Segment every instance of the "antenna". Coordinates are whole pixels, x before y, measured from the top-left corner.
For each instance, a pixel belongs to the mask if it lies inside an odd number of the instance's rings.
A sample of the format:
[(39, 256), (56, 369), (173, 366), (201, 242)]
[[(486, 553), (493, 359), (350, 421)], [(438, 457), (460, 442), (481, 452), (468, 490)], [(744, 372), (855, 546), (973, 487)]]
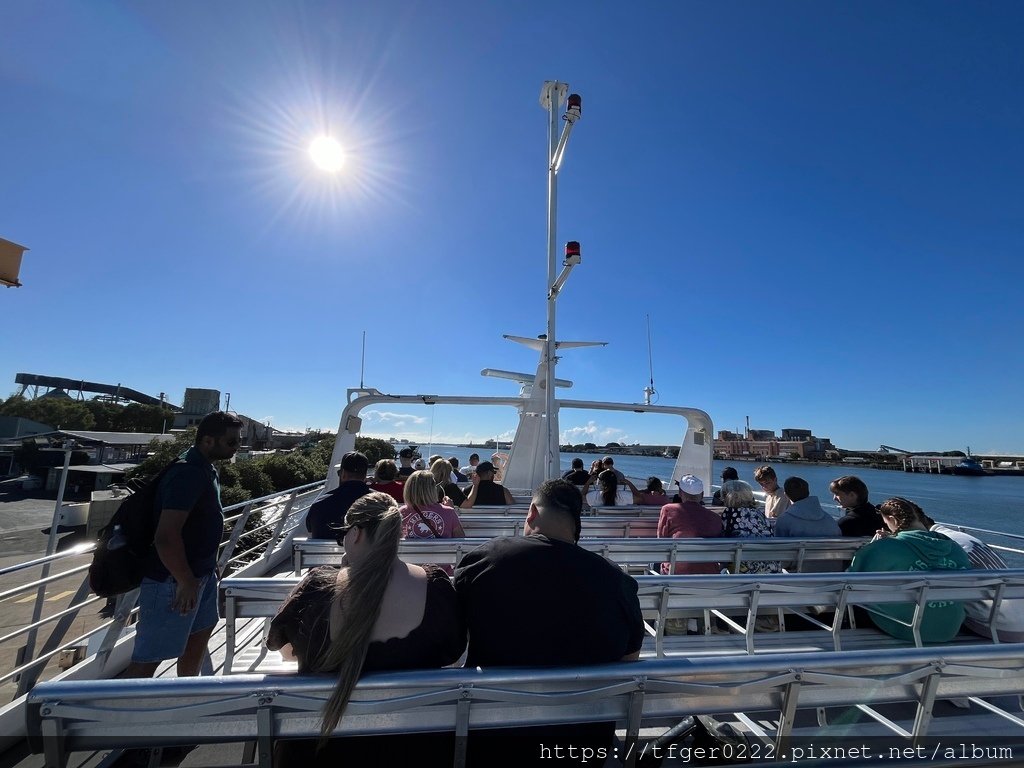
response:
[(366, 332), (365, 329), (362, 333), (362, 346), (361, 361), (360, 384), (360, 389), (364, 389), (365, 352)]
[(653, 358), (651, 336), (649, 313), (646, 316), (648, 343), (650, 378), (649, 386), (644, 388), (644, 405), (652, 405), (652, 396), (657, 393), (654, 387), (653, 368)]

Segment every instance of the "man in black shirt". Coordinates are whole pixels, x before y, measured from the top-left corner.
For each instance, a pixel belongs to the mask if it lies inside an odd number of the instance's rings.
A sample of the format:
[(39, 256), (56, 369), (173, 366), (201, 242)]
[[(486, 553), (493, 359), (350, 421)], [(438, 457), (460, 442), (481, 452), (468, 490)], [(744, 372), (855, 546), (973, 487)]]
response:
[(414, 458), (416, 458), (416, 452), (412, 447), (407, 447), (400, 450), (398, 454), (400, 465), (398, 472), (398, 476), (402, 482), (415, 470), (412, 464)]
[[(530, 666), (596, 664), (638, 659), (645, 632), (635, 580), (601, 556), (576, 546), (581, 530), (582, 496), (576, 487), (564, 480), (549, 480), (534, 492), (522, 537), (498, 537), (466, 555), (455, 573), (455, 587), (470, 636), (466, 666)], [(510, 765), (533, 765), (539, 758), (541, 746), (586, 744), (610, 749), (614, 728), (612, 723), (589, 724), (470, 733), (471, 755), (504, 755)]]
[(473, 486), (461, 506), (465, 509), (483, 505), (490, 506), (512, 505), (516, 502), (510, 491), (500, 484), (494, 482), (495, 470), (492, 462), (481, 462), (476, 467), (476, 472), (472, 477)]
[(584, 461), (580, 458), (574, 458), (571, 465), (571, 469), (563, 475), (563, 479), (577, 486), (583, 486), (589, 478), (589, 474), (584, 468)]
[(320, 539), (336, 539), (336, 528), (344, 525), (345, 514), (355, 500), (370, 492), (366, 479), (368, 468), (368, 458), (360, 452), (354, 451), (344, 454), (339, 469), (340, 482), (337, 488), (325, 494), (312, 505), (307, 514), (305, 524), (311, 538)]

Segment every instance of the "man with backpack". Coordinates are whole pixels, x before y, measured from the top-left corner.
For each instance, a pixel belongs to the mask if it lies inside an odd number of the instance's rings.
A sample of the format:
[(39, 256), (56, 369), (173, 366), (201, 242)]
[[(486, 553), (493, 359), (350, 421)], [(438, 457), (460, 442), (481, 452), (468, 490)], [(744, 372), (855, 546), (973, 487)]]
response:
[(217, 410), (205, 416), (199, 423), (194, 444), (164, 475), (158, 486), (153, 513), (156, 518), (153, 550), (147, 561), (139, 599), (139, 618), (132, 660), (124, 677), (152, 677), (161, 661), (176, 657), (178, 677), (199, 675), (211, 633), (219, 620), (217, 558), (224, 531), (224, 516), (220, 498), (219, 478), (213, 462), (232, 458), (239, 447), (242, 422), (237, 416)]

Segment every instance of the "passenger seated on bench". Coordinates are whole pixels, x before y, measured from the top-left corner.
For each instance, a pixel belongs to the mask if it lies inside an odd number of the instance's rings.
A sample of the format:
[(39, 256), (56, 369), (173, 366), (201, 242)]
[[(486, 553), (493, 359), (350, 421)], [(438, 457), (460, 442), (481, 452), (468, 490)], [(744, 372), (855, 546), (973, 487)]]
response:
[[(435, 482), (435, 473), (426, 471), (415, 471), (407, 480), (405, 486), (405, 503), (399, 509), (402, 516), (403, 539), (464, 538), (465, 532), (455, 509), (438, 501), (439, 487)], [(438, 565), (449, 577), (454, 572), (451, 565)], [(435, 464), (450, 467), (446, 460), (440, 459)]]
[(669, 500), (666, 494), (661, 480), (654, 476), (648, 478), (645, 490), (639, 492), (637, 498), (637, 504), (641, 505), (656, 506), (664, 506)]
[(831, 481), (829, 488), (835, 502), (844, 509), (845, 514), (837, 521), (843, 536), (873, 536), (877, 530), (884, 528), (884, 524), (876, 507), (868, 501), (869, 492), (865, 483), (857, 476), (843, 476)]
[[(785, 495), (791, 503), (775, 520), (774, 531), (775, 537), (803, 538), (841, 538), (841, 532), (836, 520), (823, 509), (817, 497), (809, 495), (809, 484), (801, 477), (791, 477), (786, 479), (784, 486)], [(802, 565), (802, 571), (807, 572), (834, 572), (844, 570), (847, 563), (839, 560), (807, 560)], [(793, 570), (793, 564), (787, 564), (786, 569)]]
[(611, 469), (604, 469), (596, 478), (598, 487), (590, 491), (591, 485), (595, 479), (593, 475), (588, 479), (581, 492), (589, 506), (619, 506), (636, 504), (639, 492), (631, 481), (626, 478), (624, 483), (630, 489), (619, 488), (619, 480), (615, 471)]
[(475, 506), (486, 505), (492, 506), (511, 505), (515, 503), (514, 498), (507, 488), (495, 481), (495, 468), (492, 462), (481, 462), (476, 466), (475, 473), (472, 478), (473, 485), (465, 501), (461, 506), (464, 509), (469, 509)]
[(435, 486), (435, 494), (437, 501), (453, 508), (460, 508), (467, 498), (459, 486), (450, 479), (451, 471), (451, 465), (447, 460), (439, 459), (430, 465), (430, 470)]
[[(1008, 567), (998, 552), (979, 539), (965, 532), (949, 526), (937, 523), (922, 512), (923, 522), (931, 531), (944, 534), (963, 548), (973, 569), (986, 570), (1004, 569)], [(1024, 642), (1024, 599), (1005, 599), (1000, 602), (999, 609), (992, 623), (998, 634), (999, 641), (1014, 643)], [(969, 630), (984, 637), (991, 638), (992, 634), (989, 624), (993, 601), (989, 600), (963, 602), (966, 617), (964, 624)]]
[(369, 484), (370, 489), (390, 494), (400, 505), (404, 501), (403, 490), (403, 484), (397, 481), (398, 473), (398, 468), (392, 459), (381, 459), (375, 464), (373, 479)]
[[(545, 481), (533, 494), (522, 536), (498, 537), (467, 554), (456, 571), (455, 582), (460, 605), (469, 630), (468, 667), (596, 664), (637, 659), (645, 634), (636, 581), (600, 555), (577, 546), (581, 528), (582, 497), (577, 487), (562, 479)], [(541, 758), (540, 746), (577, 746), (577, 756), (582, 747), (611, 749), (615, 723), (600, 723), (470, 732), (468, 744), (471, 766), (506, 765), (510, 766), (549, 765), (555, 761)]]
[(584, 463), (582, 459), (577, 457), (572, 459), (570, 470), (563, 474), (563, 479), (567, 480), (575, 485), (580, 486), (584, 485), (590, 476), (584, 468)]
[[(745, 482), (737, 479), (724, 482), (720, 491), (723, 503), (726, 508), (722, 515), (723, 525), (723, 536), (727, 538), (771, 538), (773, 534), (771, 526), (763, 512), (757, 509), (752, 487)], [(780, 573), (782, 569), (779, 561), (747, 561), (740, 564), (740, 573)]]
[[(722, 536), (723, 526), (721, 517), (711, 510), (703, 506), (704, 485), (700, 479), (691, 475), (685, 475), (677, 480), (681, 502), (662, 506), (656, 534), (660, 538), (718, 538)], [(676, 563), (674, 574), (716, 574), (720, 572), (720, 565), (716, 563)], [(661, 574), (670, 574), (670, 563), (661, 563)]]
[[(882, 503), (878, 509), (887, 528), (878, 531), (872, 541), (856, 552), (849, 571), (854, 572), (960, 570), (969, 569), (969, 558), (963, 548), (942, 533), (929, 531), (924, 514), (918, 505), (902, 497), (893, 497)], [(927, 603), (920, 629), (922, 642), (945, 642), (951, 640), (960, 630), (965, 615), (963, 605), (956, 601), (936, 601)], [(914, 614), (914, 603), (869, 605), (868, 611), (873, 623), (881, 630), (899, 639), (913, 641), (913, 634), (909, 626)]]
[(791, 477), (786, 479), (784, 486), (786, 496), (792, 504), (776, 518), (774, 536), (807, 538), (820, 537), (840, 537), (841, 532), (836, 520), (823, 509), (817, 497), (810, 495), (807, 481), (799, 477)]
[(791, 505), (792, 501), (779, 486), (775, 470), (770, 465), (764, 465), (757, 468), (754, 473), (754, 478), (765, 493), (765, 515), (769, 518), (777, 518)]
[[(451, 764), (451, 735), (437, 734), (438, 746), (428, 736), (347, 738), (327, 742), (343, 713), (359, 676), (366, 671), (441, 667), (457, 661), (466, 645), (466, 634), (451, 581), (443, 571), (431, 565), (421, 567), (402, 562), (397, 555), (403, 519), (392, 497), (380, 492), (372, 492), (352, 502), (336, 535), (346, 551), (344, 566), (314, 568), (294, 589), (271, 623), (266, 647), (297, 658), (300, 674), (334, 673), (338, 683), (323, 712), (319, 752), (313, 742), (278, 741), (274, 765), (339, 765), (367, 765), (404, 764), (406, 755), (445, 753)], [(404, 738), (412, 740), (402, 748)]]
[(724, 483), (733, 480), (739, 480), (737, 469), (731, 467), (725, 467), (722, 471), (720, 477), (723, 485), (713, 493), (711, 506), (725, 506), (724, 495)]
[(349, 507), (356, 499), (371, 491), (366, 482), (368, 466), (368, 458), (358, 450), (343, 454), (341, 463), (337, 466), (340, 484), (333, 490), (324, 494), (312, 504), (307, 513), (305, 525), (311, 539), (333, 539), (333, 528), (340, 525)]

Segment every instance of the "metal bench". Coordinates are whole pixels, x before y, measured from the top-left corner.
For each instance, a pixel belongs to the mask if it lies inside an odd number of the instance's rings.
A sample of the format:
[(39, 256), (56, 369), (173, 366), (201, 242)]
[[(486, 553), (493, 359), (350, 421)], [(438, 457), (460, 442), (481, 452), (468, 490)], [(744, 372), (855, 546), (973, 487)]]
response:
[[(1010, 713), (980, 698), (1019, 694), (1024, 667), (1024, 645), (987, 645), (967, 648), (915, 648), (895, 650), (880, 657), (876, 652), (864, 651), (718, 657), (693, 660), (675, 658), (571, 668), (448, 669), (367, 674), (360, 680), (336, 733), (346, 735), (455, 731), (453, 765), (462, 768), (475, 729), (615, 720), (626, 733), (623, 749), (615, 755), (627, 766), (634, 766), (643, 746), (638, 739), (641, 727), (667, 726), (690, 714), (735, 713), (742, 718), (759, 711), (757, 736), (781, 756), (786, 756), (798, 712), (841, 706), (848, 712), (856, 708), (887, 728), (893, 744), (918, 745), (932, 728), (935, 701), (965, 695), (998, 718), (1003, 732), (1023, 723)], [(221, 678), (43, 682), (30, 693), (26, 712), (32, 750), (45, 752), (47, 767), (64, 768), (71, 753), (125, 746), (247, 743), (242, 764), (270, 768), (275, 739), (316, 737), (322, 708), (334, 685), (329, 677), (245, 675)], [(901, 723), (880, 714), (874, 707), (895, 702), (909, 702), (908, 719)], [(820, 716), (817, 737), (828, 739), (830, 732)], [(848, 722), (835, 735), (857, 735)]]
[[(738, 577), (730, 575), (638, 577), (638, 598), (648, 630), (643, 656), (776, 653), (797, 650), (842, 650), (852, 647), (890, 648), (910, 645), (871, 627), (857, 628), (848, 609), (853, 605), (914, 604), (916, 609), (909, 627), (920, 647), (920, 626), (926, 604), (931, 601), (993, 599), (993, 616), (1003, 599), (1024, 597), (1024, 569), (1000, 571), (904, 572), (836, 574), (780, 574)], [(266, 620), (276, 614), (277, 609), (299, 580), (296, 576), (273, 578), (232, 578), (222, 581), (226, 639), (225, 672), (281, 669), (280, 657), (262, 647)], [(696, 619), (702, 622), (706, 633), (698, 636), (665, 636), (667, 619)], [(781, 632), (757, 632), (756, 622), (760, 616), (775, 616)], [(811, 629), (786, 632), (786, 614), (800, 616)], [(723, 620), (735, 634), (710, 635), (713, 617)], [(964, 632), (958, 641), (988, 644), (993, 641)], [(239, 659), (240, 649), (250, 649)]]
[[(774, 539), (686, 539), (623, 537), (581, 538), (579, 545), (600, 554), (622, 566), (645, 569), (653, 563), (720, 563), (738, 570), (743, 562), (767, 560), (784, 562), (793, 571), (800, 571), (808, 561), (832, 561), (839, 570), (867, 540), (862, 538)], [(416, 564), (431, 563), (456, 566), (463, 555), (486, 542), (487, 538), (467, 538), (463, 539), (422, 539), (401, 541), (399, 551), (402, 559)], [(322, 539), (294, 539), (293, 544), (293, 567), (297, 574), (310, 567), (340, 564), (345, 549), (335, 542)]]

